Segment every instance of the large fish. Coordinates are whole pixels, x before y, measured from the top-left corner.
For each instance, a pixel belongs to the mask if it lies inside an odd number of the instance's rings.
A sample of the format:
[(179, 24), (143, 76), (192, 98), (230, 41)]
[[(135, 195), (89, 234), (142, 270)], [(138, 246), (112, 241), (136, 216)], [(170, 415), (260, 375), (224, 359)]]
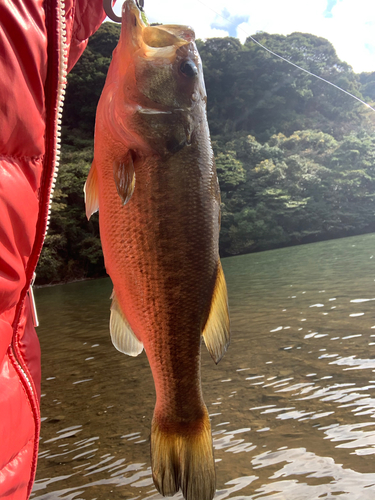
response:
[(215, 492), (215, 472), (209, 416), (202, 396), (200, 376), (200, 352), (202, 335), (216, 364), (226, 351), (229, 341), (229, 324), (226, 286), (218, 252), (220, 217), (220, 199), (218, 183), (206, 116), (206, 97), (201, 61), (194, 42), (195, 36), (191, 27), (173, 25), (145, 26), (134, 0), (128, 0), (123, 4), (121, 36), (110, 66), (105, 86), (98, 105), (96, 120), (94, 160), (85, 186), (87, 217), (99, 209), (100, 232), (106, 267), (114, 286), (111, 309), (110, 330), (112, 340), (117, 349), (134, 357), (145, 349), (153, 375), (157, 398), (152, 422), (151, 439), (152, 470), (155, 486), (163, 496), (173, 495), (181, 488), (186, 500), (211, 500)]

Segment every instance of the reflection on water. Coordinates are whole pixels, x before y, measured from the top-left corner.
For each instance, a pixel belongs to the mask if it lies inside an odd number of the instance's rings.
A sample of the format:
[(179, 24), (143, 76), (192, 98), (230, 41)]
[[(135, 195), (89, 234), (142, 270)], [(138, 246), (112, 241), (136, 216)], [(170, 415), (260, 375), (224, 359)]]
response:
[[(369, 500), (375, 498), (375, 274), (375, 234), (226, 259), (223, 263), (229, 290), (233, 338), (231, 346), (223, 360), (216, 367), (204, 347), (202, 354), (203, 391), (211, 419), (217, 467), (217, 499), (235, 499), (310, 500), (325, 498)], [(151, 374), (144, 352), (137, 358), (126, 357), (114, 349), (109, 339), (108, 326), (111, 285), (108, 279), (36, 290), (41, 325), (38, 330), (41, 342), (43, 359), (42, 414), (43, 418), (37, 479), (32, 494), (33, 499), (95, 500), (116, 499), (162, 499), (152, 484), (149, 451), (149, 431), (155, 397)]]

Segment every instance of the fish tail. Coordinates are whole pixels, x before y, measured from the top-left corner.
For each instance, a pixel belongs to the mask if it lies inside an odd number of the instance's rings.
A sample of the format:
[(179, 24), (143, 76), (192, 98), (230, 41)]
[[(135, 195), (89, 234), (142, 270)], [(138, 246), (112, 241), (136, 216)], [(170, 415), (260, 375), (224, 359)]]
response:
[(207, 411), (205, 407), (205, 413), (199, 421), (187, 424), (177, 432), (169, 426), (161, 425), (161, 421), (154, 414), (151, 433), (151, 448), (152, 470), (155, 487), (164, 496), (173, 496), (181, 487), (185, 500), (212, 500), (215, 493), (215, 470), (210, 423)]

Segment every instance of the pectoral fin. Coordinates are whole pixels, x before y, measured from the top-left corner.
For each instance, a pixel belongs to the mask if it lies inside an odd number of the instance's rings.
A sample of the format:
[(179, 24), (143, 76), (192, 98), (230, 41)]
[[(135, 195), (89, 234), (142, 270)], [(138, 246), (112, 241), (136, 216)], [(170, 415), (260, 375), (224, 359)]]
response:
[(120, 161), (115, 161), (113, 165), (113, 173), (117, 191), (122, 201), (122, 204), (125, 205), (130, 199), (134, 191), (135, 183), (135, 174), (133, 161), (130, 150), (127, 155)]
[(93, 161), (89, 174), (84, 187), (85, 200), (86, 210), (86, 214), (88, 221), (92, 214), (98, 211), (99, 207), (99, 194), (98, 183), (97, 170), (95, 165), (95, 161)]
[(143, 343), (138, 340), (121, 309), (116, 297), (115, 293), (113, 290), (110, 320), (110, 331), (112, 343), (119, 351), (132, 356), (136, 356), (142, 352), (143, 348)]
[(219, 260), (216, 282), (211, 304), (209, 315), (203, 331), (203, 335), (206, 346), (216, 364), (219, 362), (224, 355), (229, 345), (230, 339), (230, 325), (228, 307), (227, 289), (224, 275), (220, 261)]

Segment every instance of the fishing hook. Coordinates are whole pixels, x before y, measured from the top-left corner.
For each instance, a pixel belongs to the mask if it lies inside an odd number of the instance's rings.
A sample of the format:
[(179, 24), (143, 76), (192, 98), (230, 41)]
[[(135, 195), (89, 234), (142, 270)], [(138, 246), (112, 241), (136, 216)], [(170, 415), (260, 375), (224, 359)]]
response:
[[(113, 11), (112, 2), (112, 0), (103, 0), (103, 7), (105, 12), (109, 19), (110, 19), (115, 22), (119, 23), (123, 22), (121, 17), (116, 15)], [(144, 7), (144, 0), (136, 0), (137, 5), (140, 10), (143, 11)]]

